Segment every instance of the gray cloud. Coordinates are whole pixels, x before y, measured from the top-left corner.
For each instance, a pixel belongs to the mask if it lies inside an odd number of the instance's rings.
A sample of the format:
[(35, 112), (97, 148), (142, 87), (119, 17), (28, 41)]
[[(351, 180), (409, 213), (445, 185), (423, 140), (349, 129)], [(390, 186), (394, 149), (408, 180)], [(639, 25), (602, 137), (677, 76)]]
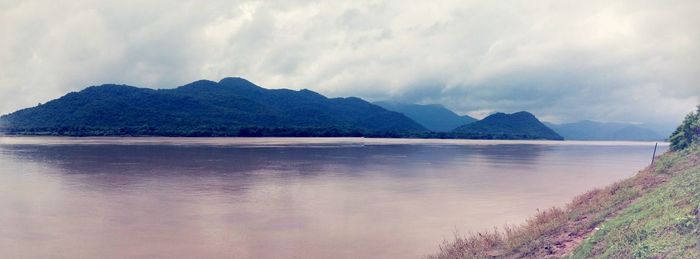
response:
[(330, 96), (359, 96), (373, 100), (392, 99), (423, 103), (442, 103), (459, 112), (482, 116), (491, 112), (528, 110), (545, 119), (564, 122), (585, 119), (675, 124), (700, 101), (700, 30), (696, 29), (700, 21), (700, 2), (692, 0), (671, 1), (418, 1), (410, 4), (404, 1), (205, 1), (2, 1), (0, 8), (0, 114), (43, 102), (90, 85), (112, 82), (160, 88), (177, 86), (202, 78), (215, 80), (228, 76), (241, 76), (266, 87), (309, 88)]

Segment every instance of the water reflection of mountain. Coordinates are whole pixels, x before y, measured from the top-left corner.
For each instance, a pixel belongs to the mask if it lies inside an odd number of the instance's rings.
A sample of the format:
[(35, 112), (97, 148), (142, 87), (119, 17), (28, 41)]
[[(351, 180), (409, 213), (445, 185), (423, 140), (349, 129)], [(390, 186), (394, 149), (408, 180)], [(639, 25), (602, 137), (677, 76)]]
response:
[[(477, 162), (483, 159), (490, 163), (517, 163), (522, 166), (528, 166), (551, 147), (542, 145), (470, 145), (466, 146), (450, 145), (429, 146), (425, 145), (384, 145), (325, 147), (243, 147), (209, 146), (146, 145), (15, 145), (1, 147), (11, 156), (24, 160), (44, 163), (54, 167), (62, 168), (64, 172), (74, 174), (126, 174), (147, 176), (152, 175), (196, 175), (241, 174), (263, 171), (274, 171), (298, 175), (312, 175), (332, 171), (336, 168), (343, 167), (354, 174), (361, 175), (364, 171), (385, 166), (412, 168), (419, 166), (433, 165), (438, 166), (444, 163), (452, 163), (457, 160), (466, 166), (471, 162)], [(415, 170), (405, 170), (410, 173)], [(411, 174), (401, 174), (406, 177)]]

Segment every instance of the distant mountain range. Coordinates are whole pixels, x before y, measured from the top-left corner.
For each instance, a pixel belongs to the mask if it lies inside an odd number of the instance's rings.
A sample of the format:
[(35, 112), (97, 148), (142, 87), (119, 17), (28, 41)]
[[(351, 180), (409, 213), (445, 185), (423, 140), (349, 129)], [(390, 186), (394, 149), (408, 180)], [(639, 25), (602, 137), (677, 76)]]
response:
[(477, 121), (476, 119), (466, 115), (461, 116), (439, 104), (427, 104), (429, 105), (412, 104), (384, 101), (374, 102), (374, 104), (378, 105), (388, 110), (394, 111), (402, 113), (420, 124), (431, 131), (440, 132), (449, 132), (460, 126)]
[(426, 132), (424, 127), (400, 113), (387, 110), (358, 98), (328, 98), (309, 90), (296, 91), (284, 89), (271, 90), (260, 87), (242, 78), (226, 78), (218, 82), (203, 80), (172, 89), (155, 90), (124, 85), (105, 85), (89, 87), (79, 92), (70, 93), (60, 98), (32, 108), (25, 109), (0, 117), (2, 131), (13, 134), (91, 135), (153, 135), (176, 136), (369, 136), (401, 136), (414, 132)]
[(528, 112), (522, 111), (513, 114), (497, 113), (488, 116), (481, 120), (461, 126), (454, 130), (454, 133), (470, 138), (489, 139), (538, 139), (563, 140), (564, 138), (538, 120), (535, 116)]
[(603, 123), (588, 121), (560, 125), (554, 124), (545, 125), (533, 115), (525, 111), (512, 114), (496, 113), (478, 121), (472, 117), (459, 115), (440, 105), (425, 105), (385, 102), (370, 103), (359, 98), (328, 98), (311, 90), (265, 89), (241, 78), (225, 78), (218, 82), (202, 80), (172, 89), (153, 89), (111, 84), (90, 87), (78, 92), (74, 92), (35, 107), (24, 109), (0, 117), (0, 133), (23, 135), (112, 136), (325, 136), (332, 137), (343, 136), (488, 139), (552, 139), (611, 140), (659, 140), (665, 137), (639, 125), (616, 123)]
[(585, 120), (580, 122), (561, 124), (546, 123), (549, 127), (553, 129), (565, 138), (571, 140), (629, 140), (633, 141), (648, 140), (665, 140), (667, 137), (655, 131), (636, 124), (624, 123), (608, 123)]

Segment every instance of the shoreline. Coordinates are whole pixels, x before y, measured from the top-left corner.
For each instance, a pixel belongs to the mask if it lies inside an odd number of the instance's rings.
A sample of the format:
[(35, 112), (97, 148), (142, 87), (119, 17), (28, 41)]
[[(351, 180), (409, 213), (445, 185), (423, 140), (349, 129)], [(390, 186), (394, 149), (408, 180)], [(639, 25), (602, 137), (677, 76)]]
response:
[(115, 136), (82, 137), (60, 136), (28, 136), (0, 135), (0, 145), (18, 144), (127, 144), (180, 145), (184, 144), (203, 145), (229, 145), (233, 146), (240, 145), (256, 145), (265, 146), (284, 145), (288, 146), (301, 145), (306, 146), (316, 144), (345, 146), (346, 145), (553, 145), (557, 146), (578, 145), (603, 146), (613, 145), (632, 146), (654, 146), (655, 142), (661, 147), (668, 147), (671, 143), (663, 141), (629, 141), (607, 140), (513, 140), (487, 139), (442, 139), (420, 138), (378, 138), (356, 137), (161, 137), (149, 136), (137, 137)]
[(439, 252), (427, 258), (540, 258), (641, 257), (650, 256), (696, 258), (700, 257), (700, 147), (695, 147), (679, 151), (670, 151), (658, 156), (655, 162), (631, 177), (601, 188), (591, 190), (576, 197), (564, 207), (555, 207), (539, 212), (519, 225), (508, 225), (490, 232), (483, 232), (455, 238), (452, 242), (445, 241), (439, 247)]

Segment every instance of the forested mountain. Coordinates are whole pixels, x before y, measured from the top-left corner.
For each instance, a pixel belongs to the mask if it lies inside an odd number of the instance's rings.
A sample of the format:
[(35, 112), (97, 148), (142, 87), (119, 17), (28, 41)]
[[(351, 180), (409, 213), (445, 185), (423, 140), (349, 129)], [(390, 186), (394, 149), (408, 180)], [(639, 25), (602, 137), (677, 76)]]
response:
[(537, 139), (560, 140), (564, 138), (538, 120), (535, 116), (528, 112), (522, 111), (513, 114), (497, 113), (488, 116), (484, 119), (461, 126), (454, 130), (454, 133), (466, 138), (491, 139)]
[(60, 98), (35, 107), (22, 110), (0, 117), (0, 126), (4, 132), (14, 134), (87, 135), (151, 135), (184, 136), (356, 136), (394, 134), (427, 131), (422, 126), (400, 113), (389, 111), (358, 98), (327, 98), (311, 90), (265, 89), (241, 78), (226, 78), (218, 82), (201, 80), (173, 89), (162, 89), (158, 90), (111, 84), (89, 87), (79, 92), (70, 93)]

